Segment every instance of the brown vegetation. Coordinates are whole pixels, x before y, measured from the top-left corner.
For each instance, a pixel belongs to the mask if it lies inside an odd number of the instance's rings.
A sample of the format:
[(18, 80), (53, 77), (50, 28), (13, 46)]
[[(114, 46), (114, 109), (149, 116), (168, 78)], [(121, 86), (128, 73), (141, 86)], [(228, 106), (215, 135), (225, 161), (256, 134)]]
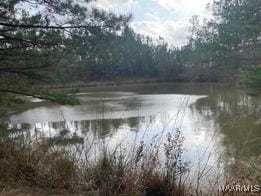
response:
[[(95, 159), (87, 155), (91, 152), (86, 148), (77, 148), (77, 152), (68, 150), (68, 147), (59, 147), (48, 139), (41, 138), (37, 141), (24, 141), (5, 139), (1, 139), (0, 144), (0, 181), (1, 195), (46, 195), (50, 194), (73, 195), (100, 195), (104, 196), (123, 195), (137, 196), (141, 195), (152, 196), (197, 195), (230, 195), (230, 192), (218, 193), (218, 184), (210, 184), (209, 190), (203, 190), (201, 186), (192, 187), (191, 183), (185, 177), (189, 168), (187, 163), (182, 161), (182, 156), (183, 152), (182, 145), (184, 138), (178, 129), (173, 135), (168, 134), (166, 142), (162, 146), (152, 145), (147, 149), (142, 141), (132, 153), (128, 155), (119, 150), (110, 151), (103, 146)], [(244, 184), (244, 177), (240, 181), (231, 179), (227, 184)], [(205, 172), (200, 170), (197, 179), (201, 180), (201, 174)], [(163, 159), (160, 155), (165, 154)], [(163, 151), (160, 151), (161, 147)]]

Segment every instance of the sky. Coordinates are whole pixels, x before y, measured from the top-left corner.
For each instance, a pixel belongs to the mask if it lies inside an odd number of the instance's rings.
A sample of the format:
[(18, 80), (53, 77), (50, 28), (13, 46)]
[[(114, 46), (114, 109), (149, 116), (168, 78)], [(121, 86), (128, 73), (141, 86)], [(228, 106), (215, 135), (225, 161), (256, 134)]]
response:
[(209, 10), (206, 9), (207, 4), (213, 2), (213, 0), (97, 0), (93, 6), (109, 11), (119, 14), (126, 14), (131, 13), (133, 16), (132, 22), (131, 20), (130, 25), (134, 30), (135, 32), (140, 34), (147, 35), (155, 39), (159, 38), (159, 36), (163, 37), (169, 44), (177, 47), (186, 44), (189, 33), (188, 31), (189, 27), (189, 22), (190, 18), (194, 15), (198, 15), (202, 18), (209, 18), (211, 14)]

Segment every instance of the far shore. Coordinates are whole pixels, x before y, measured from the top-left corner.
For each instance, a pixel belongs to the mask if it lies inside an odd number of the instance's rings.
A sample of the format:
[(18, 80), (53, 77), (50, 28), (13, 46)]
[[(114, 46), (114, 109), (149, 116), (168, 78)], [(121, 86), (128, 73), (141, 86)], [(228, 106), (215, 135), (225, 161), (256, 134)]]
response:
[(81, 82), (64, 83), (60, 83), (44, 85), (44, 87), (49, 88), (55, 89), (64, 88), (83, 88), (102, 87), (117, 87), (121, 86), (138, 85), (146, 84), (161, 83), (180, 83), (189, 84), (193, 83), (198, 84), (208, 84), (223, 85), (227, 85), (229, 86), (233, 84), (231, 84), (220, 82), (212, 82), (214, 83), (207, 82), (199, 82), (191, 81), (175, 80), (159, 78), (128, 78), (130, 79), (110, 80), (97, 80)]

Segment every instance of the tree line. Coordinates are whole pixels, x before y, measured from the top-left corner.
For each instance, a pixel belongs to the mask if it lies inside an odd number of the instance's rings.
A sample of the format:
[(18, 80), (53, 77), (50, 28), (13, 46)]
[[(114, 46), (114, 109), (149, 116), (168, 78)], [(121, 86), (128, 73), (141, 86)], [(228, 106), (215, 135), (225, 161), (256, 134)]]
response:
[[(74, 44), (75, 53), (79, 55), (78, 61), (75, 66), (69, 65), (70, 68), (61, 65), (57, 73), (66, 81), (110, 80), (131, 77), (157, 77), (172, 81), (218, 82), (234, 83), (243, 83), (249, 86), (260, 87), (261, 39), (261, 2), (258, 0), (249, 1), (245, 0), (219, 0), (208, 6), (212, 12), (213, 18), (201, 20), (196, 16), (192, 17), (190, 30), (191, 35), (188, 39), (188, 44), (180, 48), (176, 48), (170, 47), (161, 37), (156, 41), (148, 37), (136, 34), (127, 23), (120, 35), (116, 34), (102, 34), (98, 32), (90, 36), (85, 34), (75, 35), (72, 40)], [(62, 66), (64, 70), (71, 70), (67, 75), (61, 72)]]
[[(81, 81), (104, 80), (121, 80), (127, 77), (131, 78), (142, 77), (161, 78), (165, 80), (178, 81), (213, 82), (240, 82), (250, 87), (261, 88), (260, 69), (261, 59), (260, 53), (261, 49), (261, 0), (217, 0), (209, 7), (213, 15), (212, 19), (200, 21), (199, 17), (195, 16), (191, 19), (191, 35), (188, 39), (188, 44), (180, 48), (172, 48), (161, 37), (156, 41), (148, 37), (135, 33), (129, 24), (132, 15), (118, 15), (91, 8), (86, 6), (91, 0), (74, 1), (70, 0), (65, 1), (53, 0), (2, 0), (0, 6), (0, 92), (5, 93), (31, 94), (50, 99), (56, 99), (57, 96), (35, 88), (33, 84), (60, 83), (67, 83)], [(29, 11), (30, 6), (34, 11)]]
[(213, 5), (209, 6), (212, 11), (213, 18), (209, 20), (204, 20), (201, 25), (198, 17), (193, 17), (191, 20), (191, 37), (188, 45), (181, 50), (185, 53), (186, 58), (193, 69), (198, 70), (198, 76), (197, 80), (208, 81), (215, 80), (213, 81), (237, 82), (244, 78), (249, 69), (259, 72), (259, 85), (261, 87), (260, 78), (260, 66), (261, 58), (260, 54), (261, 48), (261, 2), (258, 0), (253, 0), (249, 1), (245, 0), (220, 0), (214, 1)]

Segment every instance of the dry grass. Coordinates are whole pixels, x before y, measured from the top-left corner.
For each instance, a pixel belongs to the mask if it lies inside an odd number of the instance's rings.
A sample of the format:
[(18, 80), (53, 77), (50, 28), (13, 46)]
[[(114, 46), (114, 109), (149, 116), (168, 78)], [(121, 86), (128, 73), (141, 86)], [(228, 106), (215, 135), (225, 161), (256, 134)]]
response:
[[(168, 196), (203, 195), (246, 195), (246, 193), (224, 192), (218, 192), (218, 186), (220, 183), (224, 185), (255, 184), (260, 177), (260, 173), (256, 172), (255, 167), (251, 167), (251, 175), (247, 176), (243, 175), (236, 179), (232, 178), (222, 179), (218, 174), (215, 181), (209, 181), (207, 191), (202, 185), (203, 177), (207, 177), (211, 171), (207, 168), (210, 157), (205, 160), (199, 160), (199, 167), (195, 175), (196, 186), (193, 186), (187, 177), (190, 166), (183, 159), (183, 146), (184, 138), (180, 130), (176, 129), (172, 134), (167, 134), (166, 140), (159, 144), (151, 144), (147, 146), (142, 142), (134, 141), (138, 145), (134, 145), (131, 153), (127, 153), (118, 146), (113, 149), (107, 148), (105, 143), (97, 148), (98, 152), (95, 157), (91, 156), (95, 147), (92, 143), (85, 145), (81, 144), (72, 149), (67, 146), (59, 146), (49, 138), (39, 138), (36, 140), (21, 140), (6, 138), (1, 138), (0, 143), (0, 195), (47, 195), (51, 194), (58, 195), (69, 195), (114, 196), (120, 195), (129, 196)], [(238, 164), (238, 171), (248, 168)], [(247, 195), (259, 195), (250, 193)]]
[[(41, 139), (41, 141), (20, 142), (2, 139), (0, 143), (0, 186), (2, 190), (18, 187), (31, 187), (41, 190), (34, 193), (41, 194), (44, 189), (44, 193), (62, 190), (64, 193), (81, 194), (116, 195), (163, 195), (185, 195), (185, 189), (183, 184), (177, 183), (179, 178), (186, 170), (185, 166), (181, 161), (182, 152), (180, 148), (183, 141), (180, 136), (181, 132), (177, 132), (175, 136), (169, 135), (165, 147), (165, 161), (163, 165), (158, 156), (159, 152), (155, 147), (145, 153), (142, 142), (135, 150), (131, 158), (117, 150), (112, 152), (103, 147), (99, 153), (99, 157), (95, 160), (86, 157), (82, 158), (83, 149), (73, 154), (63, 148), (58, 148), (51, 142), (47, 142), (50, 140)], [(14, 189), (11, 192), (21, 191), (21, 189)], [(10, 191), (4, 191), (8, 195)]]
[[(1, 190), (0, 195), (47, 195), (51, 194), (58, 195), (95, 195), (110, 196), (123, 195), (138, 196), (142, 195), (151, 196), (204, 195), (245, 195), (228, 192), (219, 193), (217, 189), (211, 191), (211, 183), (209, 191), (205, 192), (198, 186), (194, 188), (189, 187), (187, 182), (183, 178), (186, 174), (188, 165), (182, 161), (182, 148), (183, 138), (181, 132), (177, 131), (174, 135), (169, 134), (167, 140), (164, 144), (164, 159), (159, 158), (159, 148), (155, 146), (149, 149), (145, 149), (143, 142), (134, 150), (132, 156), (127, 155), (116, 150), (111, 152), (105, 148), (101, 148), (100, 154), (97, 159), (82, 158), (83, 152), (83, 148), (76, 153), (72, 154), (64, 148), (57, 148), (53, 143), (43, 139), (36, 142), (20, 142), (2, 139), (0, 143), (0, 186)], [(228, 185), (250, 183), (248, 178), (240, 179), (229, 179), (223, 184)], [(81, 158), (77, 156), (81, 154)]]

